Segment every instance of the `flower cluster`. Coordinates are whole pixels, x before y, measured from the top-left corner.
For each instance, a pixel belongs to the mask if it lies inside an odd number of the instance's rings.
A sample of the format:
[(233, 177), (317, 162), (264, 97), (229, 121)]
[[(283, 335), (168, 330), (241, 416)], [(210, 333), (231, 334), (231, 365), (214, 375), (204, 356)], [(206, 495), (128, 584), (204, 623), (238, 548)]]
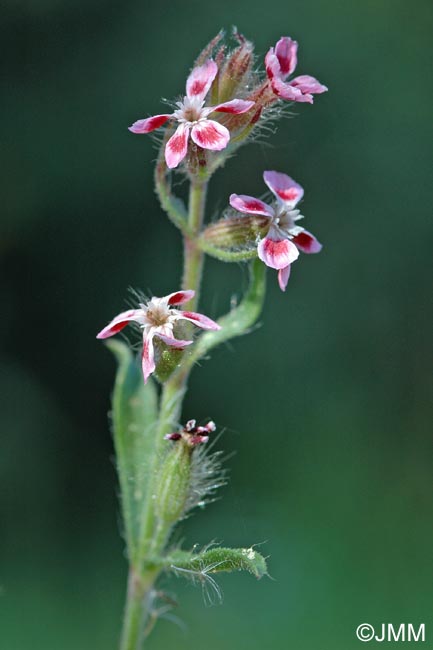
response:
[[(325, 92), (328, 88), (311, 76), (303, 74), (287, 82), (297, 65), (297, 42), (288, 37), (281, 37), (274, 47), (270, 48), (265, 58), (266, 77), (264, 81), (252, 83), (252, 44), (236, 32), (239, 45), (233, 52), (226, 55), (224, 46), (215, 52), (215, 60), (208, 55), (220, 44), (222, 34), (218, 35), (209, 45), (199, 59), (200, 64), (193, 68), (186, 82), (186, 94), (182, 101), (177, 101), (174, 112), (161, 114), (135, 121), (128, 129), (135, 134), (147, 134), (169, 123), (179, 125), (165, 144), (165, 160), (168, 168), (173, 169), (186, 159), (191, 140), (198, 149), (217, 152), (226, 149), (231, 139), (232, 131), (240, 131), (236, 138), (240, 142), (248, 136), (262, 115), (263, 108), (279, 99), (288, 101), (313, 103), (313, 95)], [(206, 99), (210, 95), (218, 100), (215, 105), (206, 105)], [(247, 95), (246, 99), (239, 99), (233, 95), (238, 92)], [(245, 119), (233, 121), (235, 117), (245, 115)], [(220, 121), (226, 114), (226, 124)]]
[(182, 340), (175, 337), (174, 328), (179, 321), (184, 320), (192, 323), (201, 329), (210, 330), (219, 330), (220, 326), (213, 320), (199, 313), (174, 309), (173, 306), (181, 305), (191, 300), (196, 292), (190, 290), (174, 292), (162, 298), (153, 297), (146, 303), (140, 303), (138, 309), (131, 309), (119, 314), (97, 335), (97, 339), (104, 339), (115, 335), (131, 322), (138, 325), (142, 331), (143, 338), (142, 361), (142, 369), (145, 384), (149, 377), (156, 369), (153, 340), (155, 336), (168, 346), (177, 349), (182, 349), (191, 344), (193, 340)]
[(209, 438), (209, 433), (216, 431), (216, 426), (213, 421), (209, 421), (206, 425), (202, 426), (196, 424), (196, 420), (192, 419), (186, 423), (186, 425), (179, 431), (171, 433), (165, 435), (165, 439), (175, 441), (183, 440), (187, 445), (191, 447), (208, 442)]
[(316, 253), (320, 251), (322, 246), (312, 234), (296, 223), (303, 218), (296, 206), (303, 196), (304, 192), (302, 187), (286, 174), (274, 171), (265, 171), (263, 175), (264, 181), (275, 197), (274, 203), (270, 205), (259, 199), (250, 196), (233, 194), (230, 197), (230, 205), (239, 212), (254, 215), (262, 215), (268, 219), (267, 235), (259, 240), (257, 248), (258, 257), (268, 266), (279, 271), (278, 278), (280, 288), (284, 291), (289, 278), (291, 265), (299, 256), (299, 250), (305, 253)]
[[(197, 173), (201, 182), (209, 177), (236, 147), (246, 140), (257, 124), (275, 115), (267, 112), (269, 107), (278, 100), (313, 103), (313, 95), (323, 93), (328, 89), (311, 75), (292, 77), (297, 65), (298, 43), (286, 35), (267, 51), (264, 61), (265, 73), (262, 77), (255, 69), (253, 44), (235, 30), (236, 48), (230, 51), (223, 41), (224, 35), (221, 31), (202, 51), (187, 79), (185, 95), (172, 112), (137, 120), (128, 129), (135, 134), (146, 134), (169, 125), (163, 146), (166, 169), (162, 161), (162, 176), (183, 164), (193, 183)], [(302, 187), (286, 174), (275, 171), (265, 171), (263, 175), (266, 184), (275, 197), (271, 204), (247, 195), (230, 194), (230, 206), (243, 217), (223, 219), (201, 232), (202, 215), (195, 245), (201, 240), (230, 249), (247, 248), (246, 258), (236, 257), (231, 259), (251, 259), (252, 245), (257, 246), (257, 255), (264, 264), (278, 271), (278, 280), (281, 291), (286, 289), (292, 263), (298, 258), (299, 252), (318, 253), (322, 246), (312, 234), (299, 225), (299, 220), (303, 218), (297, 206), (304, 193)], [(165, 374), (161, 358), (170, 359), (168, 371), (173, 371), (177, 355), (167, 355), (165, 349), (182, 350), (194, 342), (189, 338), (184, 340), (179, 321), (189, 321), (201, 329), (216, 330), (221, 326), (204, 315), (174, 308), (191, 300), (195, 291), (183, 290), (161, 298), (154, 298), (116, 316), (97, 336), (102, 339), (112, 336), (131, 323), (139, 327), (143, 336), (142, 367), (144, 382), (158, 368), (158, 376), (163, 382)], [(182, 434), (170, 434), (172, 440), (188, 435), (201, 442), (206, 433), (190, 421)], [(182, 214), (175, 222), (181, 229), (184, 219)], [(169, 200), (160, 194), (163, 208)], [(154, 338), (160, 341), (155, 355)], [(177, 198), (173, 197), (172, 205), (177, 205)]]

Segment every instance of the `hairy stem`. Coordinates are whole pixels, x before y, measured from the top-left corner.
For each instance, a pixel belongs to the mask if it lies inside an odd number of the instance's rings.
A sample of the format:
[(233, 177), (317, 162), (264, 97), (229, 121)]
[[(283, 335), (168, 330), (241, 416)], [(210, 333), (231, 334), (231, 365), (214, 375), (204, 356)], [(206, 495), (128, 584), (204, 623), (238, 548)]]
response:
[(159, 570), (151, 570), (139, 575), (132, 566), (129, 573), (126, 604), (124, 616), (124, 622), (120, 646), (120, 650), (138, 650), (142, 645), (145, 635), (145, 630), (149, 620), (152, 615), (152, 594), (153, 586)]
[[(158, 425), (156, 429), (156, 440), (150, 468), (149, 488), (144, 500), (141, 521), (140, 539), (134, 563), (130, 570), (123, 629), (120, 650), (139, 650), (142, 646), (145, 635), (144, 631), (151, 615), (153, 585), (160, 570), (153, 569), (149, 570), (149, 561), (161, 554), (168, 539), (171, 528), (162, 527), (154, 507), (154, 496), (159, 467), (164, 456), (166, 444), (164, 436), (172, 430), (179, 421), (189, 373), (189, 371), (181, 374), (174, 373), (165, 383), (162, 390)], [(182, 288), (195, 290), (195, 296), (188, 304), (189, 309), (194, 310), (198, 304), (204, 254), (197, 241), (203, 224), (207, 184), (204, 180), (191, 181), (189, 200), (188, 220), (182, 228), (184, 235), (184, 264)], [(179, 213), (175, 214), (171, 203), (171, 218), (180, 228), (182, 223)], [(163, 186), (164, 170), (160, 169), (159, 183), (160, 196), (165, 194), (160, 190)]]
[(193, 289), (195, 292), (195, 296), (188, 304), (189, 309), (193, 310), (197, 307), (199, 300), (199, 296), (203, 266), (204, 255), (203, 251), (198, 244), (198, 240), (203, 222), (206, 197), (207, 185), (207, 181), (192, 181), (190, 187), (188, 225), (191, 234), (185, 236), (184, 241), (184, 266), (182, 284), (182, 289)]

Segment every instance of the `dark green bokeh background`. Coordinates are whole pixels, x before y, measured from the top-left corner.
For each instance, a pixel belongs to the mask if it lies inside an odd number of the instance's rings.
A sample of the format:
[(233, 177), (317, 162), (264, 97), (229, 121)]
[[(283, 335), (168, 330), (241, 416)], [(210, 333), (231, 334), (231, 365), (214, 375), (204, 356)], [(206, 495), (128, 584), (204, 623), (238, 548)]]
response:
[[(114, 371), (113, 359), (94, 336), (123, 306), (128, 285), (163, 295), (177, 288), (181, 261), (179, 237), (158, 206), (152, 187), (153, 144), (149, 138), (130, 135), (125, 127), (135, 119), (161, 111), (160, 98), (181, 94), (186, 74), (199, 48), (223, 26), (235, 24), (256, 43), (260, 57), (284, 33), (300, 41), (299, 72), (315, 75), (331, 89), (313, 105), (296, 106), (297, 118), (282, 121), (266, 146), (252, 143), (215, 176), (210, 198), (210, 214), (223, 210), (230, 192), (262, 194), (261, 170), (268, 168), (289, 172), (306, 188), (303, 210), (309, 226), (326, 245), (320, 256), (304, 257), (295, 264), (286, 295), (279, 292), (273, 272), (260, 330), (213, 354), (213, 359), (194, 371), (184, 417), (213, 418), (228, 430), (221, 444), (237, 454), (229, 461), (232, 477), (222, 499), (184, 524), (182, 533), (190, 545), (215, 539), (234, 546), (262, 542), (274, 581), (238, 574), (220, 579), (225, 595), (224, 606), (205, 609), (200, 591), (176, 579), (165, 586), (179, 595), (178, 614), (189, 628), (185, 633), (168, 622), (159, 623), (149, 648), (345, 650), (361, 647), (354, 630), (359, 623), (426, 623), (427, 641), (433, 644), (433, 475), (431, 425), (430, 283), (432, 87), (428, 82), (433, 10), (430, 0), (329, 0), (182, 2), (169, 3), (41, 0), (33, 3), (8, 0), (0, 31), (6, 54), (2, 65), (3, 201), (0, 256), (2, 265), (1, 474), (0, 648), (10, 650), (115, 650), (120, 625), (126, 567), (121, 543), (111, 441), (106, 419)], [(214, 318), (227, 310), (231, 296), (247, 284), (245, 268), (208, 262), (202, 309)]]

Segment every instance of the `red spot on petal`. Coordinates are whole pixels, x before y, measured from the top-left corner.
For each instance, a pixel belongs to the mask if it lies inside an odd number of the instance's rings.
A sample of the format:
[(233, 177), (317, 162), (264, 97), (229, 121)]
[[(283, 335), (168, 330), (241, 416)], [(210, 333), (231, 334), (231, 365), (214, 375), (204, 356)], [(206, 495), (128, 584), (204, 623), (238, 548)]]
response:
[(293, 238), (294, 243), (302, 247), (307, 249), (311, 248), (314, 243), (315, 240), (308, 234), (304, 232), (300, 232), (297, 236)]
[(290, 188), (288, 189), (280, 189), (276, 190), (277, 193), (280, 198), (287, 201), (292, 201), (297, 199), (299, 195), (299, 190), (296, 188)]
[(170, 149), (174, 152), (176, 153), (180, 153), (183, 151), (185, 144), (185, 138), (184, 134), (179, 136), (173, 136), (169, 144)]
[(263, 212), (264, 207), (263, 204), (259, 201), (244, 201), (245, 208), (252, 212), (258, 211)]
[(196, 131), (196, 137), (204, 148), (211, 147), (221, 141), (221, 133), (210, 123), (204, 127)]
[(274, 256), (284, 255), (287, 250), (287, 240), (280, 240), (278, 241), (266, 238), (264, 244), (266, 252)]
[(189, 89), (190, 96), (191, 95), (200, 95), (204, 90), (206, 86), (206, 82), (205, 82), (201, 80), (195, 80)]
[(163, 125), (167, 122), (168, 118), (166, 115), (160, 115), (162, 116), (157, 116), (149, 119), (149, 127), (152, 129), (156, 129)]
[(130, 321), (122, 321), (118, 323), (117, 323), (110, 328), (110, 332), (114, 334), (122, 330), (129, 322)]

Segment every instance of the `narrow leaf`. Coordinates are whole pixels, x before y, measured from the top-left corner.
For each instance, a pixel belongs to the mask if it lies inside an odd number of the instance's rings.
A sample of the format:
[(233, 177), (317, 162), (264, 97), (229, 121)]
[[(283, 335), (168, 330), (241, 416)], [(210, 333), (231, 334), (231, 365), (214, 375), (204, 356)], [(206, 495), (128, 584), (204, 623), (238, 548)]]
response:
[(129, 347), (121, 341), (111, 340), (106, 345), (117, 358), (118, 366), (112, 399), (112, 424), (121, 493), (121, 499), (126, 538), (129, 557), (132, 558), (139, 539), (139, 516), (142, 502), (146, 493), (150, 470), (150, 462), (153, 455), (157, 417), (157, 394), (155, 385), (150, 378), (146, 385), (138, 364)]
[(170, 567), (174, 571), (191, 578), (194, 580), (198, 575), (202, 575), (213, 574), (223, 572), (231, 572), (244, 570), (259, 578), (267, 574), (267, 567), (265, 558), (252, 547), (248, 548), (236, 548), (214, 547), (199, 553), (193, 553), (179, 550), (174, 552), (164, 560), (165, 565)]

